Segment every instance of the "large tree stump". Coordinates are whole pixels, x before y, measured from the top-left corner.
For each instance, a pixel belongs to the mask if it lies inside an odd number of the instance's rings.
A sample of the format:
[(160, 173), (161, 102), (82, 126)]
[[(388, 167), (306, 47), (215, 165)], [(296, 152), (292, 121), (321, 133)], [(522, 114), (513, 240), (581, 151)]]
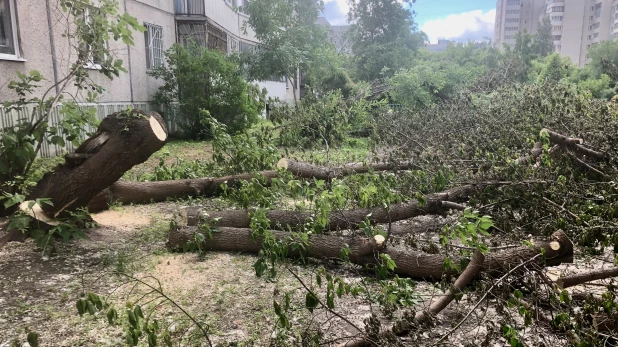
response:
[[(361, 237), (326, 235), (317, 234), (309, 236), (309, 244), (305, 251), (305, 256), (321, 259), (339, 258), (342, 249), (346, 247), (350, 248), (349, 258), (351, 262), (359, 265), (376, 264), (381, 260), (377, 253), (387, 253), (396, 263), (395, 273), (414, 278), (439, 280), (444, 275), (456, 275), (456, 270), (444, 268), (445, 255), (439, 254), (429, 254), (413, 250), (385, 249), (374, 240)], [(537, 255), (544, 249), (546, 260), (544, 264), (540, 258), (536, 263), (541, 266), (548, 265), (558, 265), (564, 262), (572, 262), (573, 256), (573, 245), (564, 232), (558, 231), (553, 234), (549, 240), (534, 242), (532, 246), (522, 246), (502, 251), (492, 252), (487, 255), (482, 264), (481, 271), (491, 276), (500, 276), (521, 263), (528, 260)], [(248, 252), (257, 253), (262, 249), (262, 240), (253, 238), (251, 229), (222, 227), (216, 229), (212, 234), (212, 238), (206, 238), (202, 245), (202, 250)], [(182, 249), (186, 243), (193, 240), (198, 228), (194, 226), (172, 228), (169, 233), (167, 245), (172, 249)], [(292, 236), (289, 232), (273, 231), (273, 235), (279, 239), (288, 239)], [(290, 249), (288, 254), (293, 256), (298, 254), (298, 250)], [(452, 262), (458, 263), (459, 259), (455, 257)]]
[(65, 163), (59, 165), (43, 177), (34, 188), (29, 196), (29, 200), (40, 198), (49, 198), (54, 205), (44, 204), (41, 208), (48, 217), (53, 219), (61, 216), (68, 211), (87, 206), (89, 201), (96, 195), (122, 177), (124, 173), (136, 165), (144, 162), (155, 152), (162, 148), (167, 138), (167, 131), (160, 115), (154, 112), (147, 115), (141, 111), (135, 110), (130, 113), (120, 112), (107, 116), (100, 124), (96, 133), (82, 144), (73, 154), (67, 155)]

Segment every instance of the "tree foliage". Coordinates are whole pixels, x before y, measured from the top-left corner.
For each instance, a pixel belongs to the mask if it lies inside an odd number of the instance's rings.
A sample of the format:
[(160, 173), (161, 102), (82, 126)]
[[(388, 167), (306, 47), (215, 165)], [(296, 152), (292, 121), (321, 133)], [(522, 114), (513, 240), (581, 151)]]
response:
[(551, 54), (555, 50), (552, 33), (553, 27), (549, 16), (545, 16), (539, 24), (537, 31), (534, 36), (534, 51), (539, 57), (543, 58)]
[(158, 91), (155, 96), (155, 100), (164, 105), (171, 111), (177, 106), (177, 121), (187, 136), (194, 139), (208, 138), (209, 125), (205, 121), (201, 110), (205, 110), (220, 122), (227, 125), (230, 131), (238, 132), (246, 129), (256, 122), (263, 108), (265, 94), (259, 88), (244, 81), (240, 67), (236, 62), (230, 60), (217, 50), (210, 50), (193, 42), (186, 47), (176, 44), (165, 52), (166, 64), (153, 72), (153, 76), (160, 79), (165, 83)]
[(402, 3), (396, 0), (357, 0), (350, 2), (350, 11), (347, 19), (352, 24), (349, 30), (350, 39), (356, 78), (366, 81), (376, 80), (384, 76), (388, 77), (393, 75), (401, 69), (409, 67), (417, 51), (424, 43), (426, 36), (417, 30), (410, 7), (411, 3), (407, 2)]
[(319, 0), (255, 0), (247, 3), (246, 8), (249, 18), (244, 25), (244, 30), (252, 29), (260, 43), (257, 49), (243, 52), (242, 57), (250, 79), (266, 80), (273, 77), (285, 76), (292, 85), (295, 92), (299, 88), (298, 77), (299, 70), (311, 71), (319, 68), (325, 52), (333, 46), (328, 39), (325, 29), (316, 23), (319, 14), (323, 9), (323, 2)]

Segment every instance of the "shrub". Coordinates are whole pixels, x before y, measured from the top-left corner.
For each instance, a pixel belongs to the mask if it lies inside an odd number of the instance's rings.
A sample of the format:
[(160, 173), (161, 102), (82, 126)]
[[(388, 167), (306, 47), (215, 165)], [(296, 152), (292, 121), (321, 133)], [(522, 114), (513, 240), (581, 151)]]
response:
[(190, 42), (187, 48), (177, 44), (166, 51), (166, 65), (155, 70), (152, 75), (166, 83), (157, 91), (154, 100), (172, 110), (174, 103), (178, 103), (178, 111), (176, 120), (187, 136), (193, 139), (202, 139), (208, 137), (207, 127), (202, 120), (202, 114), (199, 110), (207, 110), (215, 118), (226, 125), (231, 132), (239, 132), (248, 128), (253, 124), (257, 122), (259, 114), (263, 111), (265, 91), (260, 91), (258, 87), (245, 82), (238, 64), (217, 51), (198, 46), (195, 42)]

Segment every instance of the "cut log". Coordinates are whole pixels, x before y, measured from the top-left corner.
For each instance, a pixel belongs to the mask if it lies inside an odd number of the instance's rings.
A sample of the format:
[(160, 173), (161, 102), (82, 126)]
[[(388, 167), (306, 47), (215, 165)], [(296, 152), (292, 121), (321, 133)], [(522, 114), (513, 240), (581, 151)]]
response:
[(28, 199), (33, 200), (37, 198), (49, 198), (54, 205), (41, 205), (42, 210), (51, 218), (62, 217), (68, 211), (87, 206), (90, 200), (100, 192), (114, 183), (127, 171), (136, 165), (145, 161), (155, 152), (162, 148), (167, 138), (167, 132), (162, 118), (157, 113), (153, 112), (148, 115), (141, 111), (135, 110), (129, 114), (125, 112), (120, 112), (107, 116), (100, 124), (96, 133), (82, 144), (76, 151), (77, 154), (89, 154), (68, 157), (66, 162), (58, 166), (44, 176), (33, 189)]
[(326, 167), (313, 165), (308, 163), (295, 161), (290, 159), (282, 158), (277, 164), (277, 168), (283, 168), (290, 172), (295, 176), (308, 179), (333, 180), (331, 179), (372, 171), (406, 170), (417, 166), (409, 162), (396, 164), (394, 163), (382, 163), (366, 164), (361, 162), (346, 164), (342, 166), (334, 167)]
[[(106, 209), (112, 204), (116, 202), (127, 204), (133, 203), (137, 204), (155, 202), (165, 201), (169, 199), (200, 196), (207, 197), (218, 196), (222, 191), (221, 184), (226, 183), (231, 186), (241, 181), (247, 181), (259, 176), (256, 174), (241, 174), (214, 178), (203, 178), (163, 181), (149, 182), (117, 182), (112, 185), (98, 194), (89, 202), (88, 207), (90, 212), (98, 212)], [(277, 177), (277, 171), (264, 171), (259, 174), (264, 178), (271, 179)]]
[(556, 283), (560, 289), (563, 289), (582, 284), (592, 281), (616, 277), (618, 277), (618, 267), (610, 267), (612, 268), (599, 269), (579, 272), (574, 274), (569, 275), (560, 277), (556, 282)]
[[(546, 261), (545, 265), (539, 257), (538, 266), (556, 265), (566, 262), (572, 262), (573, 252), (573, 245), (564, 232), (558, 231), (553, 234), (549, 240), (536, 242), (531, 246), (523, 246), (502, 251), (494, 252), (487, 255), (482, 265), (481, 271), (491, 276), (499, 276), (516, 266), (540, 253), (541, 249), (545, 249)], [(341, 250), (346, 247), (350, 248), (349, 258), (351, 262), (362, 266), (367, 265), (377, 264), (380, 258), (376, 253), (381, 251), (374, 239), (315, 234), (309, 236), (309, 243), (305, 256), (321, 259), (339, 258)], [(386, 249), (383, 253), (388, 254), (396, 263), (395, 273), (413, 278), (440, 280), (444, 275), (456, 275), (453, 269), (445, 270), (444, 266), (445, 256), (440, 254), (431, 254), (410, 250)], [(251, 230), (246, 228), (232, 228), (222, 227), (217, 229), (212, 234), (212, 239), (208, 238), (202, 245), (203, 250), (221, 251), (246, 252), (258, 253), (262, 248), (262, 239), (254, 240)], [(167, 246), (172, 249), (182, 249), (187, 242), (193, 240), (198, 228), (194, 226), (174, 227), (169, 232)], [(273, 235), (279, 239), (289, 239), (292, 234), (284, 231), (273, 231)], [(549, 246), (552, 241), (558, 242), (560, 246), (559, 250), (554, 250)], [(293, 256), (297, 251), (290, 249), (289, 254)], [(460, 259), (452, 258), (453, 262), (458, 263)]]
[[(334, 211), (329, 214), (329, 222), (326, 226), (325, 230), (357, 229), (360, 224), (368, 219), (373, 224), (393, 222), (428, 214), (444, 214), (450, 208), (454, 207), (463, 208), (463, 206), (456, 204), (444, 203), (440, 200), (430, 200), (423, 206), (416, 200), (392, 205), (388, 209), (380, 208), (372, 208), (338, 211)], [(245, 210), (204, 211), (199, 207), (185, 209), (186, 224), (190, 226), (196, 225), (202, 219), (211, 222), (211, 225), (222, 227), (245, 228), (250, 227), (251, 215)], [(267, 211), (267, 217), (270, 221), (270, 227), (274, 229), (281, 229), (296, 228), (307, 223), (308, 219), (314, 216), (314, 212), (304, 212), (281, 210)]]
[[(35, 229), (47, 231), (53, 227), (59, 225), (58, 221), (51, 218), (42, 210), (41, 206), (34, 201), (25, 201), (18, 206), (18, 208), (21, 212), (30, 216), (31, 218), (30, 227)], [(22, 242), (26, 239), (26, 235), (20, 229), (12, 229), (0, 237), (0, 248), (2, 248), (6, 243), (15, 241)]]

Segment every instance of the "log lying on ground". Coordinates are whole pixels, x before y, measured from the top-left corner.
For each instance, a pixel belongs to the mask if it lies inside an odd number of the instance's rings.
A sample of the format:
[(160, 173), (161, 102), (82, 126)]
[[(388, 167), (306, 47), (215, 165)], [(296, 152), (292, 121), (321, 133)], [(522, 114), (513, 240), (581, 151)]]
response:
[[(536, 242), (531, 246), (523, 246), (502, 251), (494, 252), (487, 255), (483, 263), (481, 271), (491, 276), (497, 276), (503, 274), (512, 268), (540, 253), (544, 248), (546, 257), (546, 263), (538, 262), (539, 266), (548, 265), (552, 266), (565, 262), (572, 262), (573, 252), (573, 245), (564, 232), (558, 231), (553, 234), (549, 240)], [(360, 237), (325, 235), (314, 234), (309, 237), (309, 244), (306, 249), (306, 256), (321, 259), (339, 258), (341, 250), (346, 247), (350, 248), (349, 260), (357, 265), (378, 264), (377, 252), (381, 252), (383, 248), (377, 245), (376, 241)], [(395, 273), (413, 278), (428, 279), (440, 279), (444, 275), (455, 275), (454, 270), (445, 270), (444, 266), (445, 256), (440, 254), (431, 254), (410, 250), (389, 249), (382, 251), (391, 257), (396, 263)], [(251, 230), (246, 228), (233, 228), (221, 227), (212, 233), (212, 239), (208, 238), (202, 245), (203, 250), (222, 251), (248, 252), (257, 253), (262, 249), (261, 239), (254, 240)], [(172, 249), (182, 249), (184, 245), (193, 240), (198, 228), (194, 226), (172, 228), (169, 233), (167, 245)], [(279, 239), (288, 239), (292, 237), (291, 233), (280, 231), (273, 231), (273, 235)], [(290, 249), (289, 254), (294, 255), (297, 251)], [(453, 262), (458, 263), (459, 259), (453, 258)]]
[(525, 165), (530, 164), (536, 162), (537, 158), (541, 155), (543, 151), (542, 144), (541, 142), (536, 142), (530, 152), (530, 154), (525, 155), (517, 159), (516, 162), (517, 165)]
[(300, 162), (284, 158), (282, 158), (277, 164), (277, 168), (283, 168), (290, 172), (295, 176), (308, 179), (332, 180), (334, 178), (339, 178), (353, 174), (364, 173), (371, 171), (381, 171), (402, 170), (406, 170), (417, 166), (409, 162), (403, 163), (382, 163), (366, 164), (361, 162), (346, 164), (342, 166), (334, 167), (330, 167), (318, 166), (303, 162)]
[(32, 190), (27, 200), (33, 200), (37, 198), (50, 198), (53, 205), (43, 204), (42, 211), (51, 218), (62, 216), (63, 212), (74, 210), (81, 207), (86, 207), (91, 199), (100, 192), (111, 185), (119, 179), (134, 166), (144, 162), (155, 152), (162, 148), (167, 138), (167, 132), (164, 121), (157, 113), (153, 112), (148, 115), (141, 111), (135, 110), (130, 113), (120, 112), (107, 116), (100, 124), (96, 133), (82, 144), (74, 153), (67, 155), (65, 163), (58, 166), (44, 176)]
[(560, 277), (556, 282), (556, 283), (560, 289), (563, 289), (593, 281), (615, 277), (618, 277), (618, 267), (609, 267), (611, 268), (598, 269), (586, 271), (583, 271), (565, 276)]
[[(165, 201), (169, 199), (177, 198), (203, 196), (208, 197), (220, 195), (222, 191), (221, 185), (224, 183), (231, 185), (241, 181), (248, 181), (259, 176), (256, 174), (241, 174), (228, 176), (212, 178), (203, 178), (163, 181), (149, 182), (117, 182), (112, 185), (98, 194), (89, 202), (88, 206), (89, 212), (98, 212), (106, 209), (115, 202), (126, 204), (134, 203), (138, 204), (145, 203)], [(277, 177), (277, 171), (264, 171), (259, 174), (264, 178), (271, 179)]]
[[(206, 197), (218, 196), (222, 192), (221, 185), (226, 182), (231, 185), (241, 181), (248, 181), (255, 177), (261, 176), (267, 179), (266, 184), (270, 184), (269, 180), (277, 177), (277, 170), (269, 170), (254, 174), (248, 173), (219, 177), (175, 180), (152, 182), (116, 182), (107, 189), (102, 191), (91, 200), (88, 206), (89, 212), (98, 212), (106, 209), (115, 202), (126, 204), (134, 203), (138, 204), (143, 203), (166, 201), (168, 199), (199, 196)], [(329, 180), (336, 177), (341, 177), (357, 173), (364, 173), (371, 170), (380, 171), (411, 168), (413, 164), (396, 164), (386, 163), (365, 165), (361, 163), (353, 163), (330, 169), (325, 167), (317, 166), (307, 163), (299, 162), (286, 159), (281, 159), (277, 165), (286, 169), (298, 177), (312, 179)]]
[[(463, 206), (439, 200), (429, 200), (423, 206), (416, 200), (407, 202), (391, 205), (388, 210), (380, 207), (329, 212), (329, 222), (325, 228), (327, 230), (333, 230), (354, 229), (367, 219), (373, 224), (393, 222), (428, 214), (443, 214), (449, 209), (455, 207), (463, 210)], [(211, 225), (223, 227), (246, 228), (250, 227), (251, 218), (247, 210), (228, 210), (207, 212), (198, 207), (184, 209), (186, 224), (193, 227), (202, 219), (210, 221)], [(295, 228), (304, 224), (315, 213), (281, 210), (272, 210), (267, 212), (267, 217), (271, 223), (270, 228), (279, 229)]]
[[(480, 274), (485, 257), (479, 250), (475, 251), (471, 260), (464, 270), (457, 279), (446, 295), (442, 295), (436, 300), (432, 302), (427, 310), (417, 312), (412, 322), (404, 321), (400, 324), (395, 325), (391, 330), (382, 332), (380, 335), (386, 338), (388, 335), (403, 336), (409, 333), (416, 324), (422, 324), (428, 322), (450, 304), (458, 294), (462, 293), (464, 288), (471, 282), (480, 275)], [(354, 347), (369, 346), (373, 344), (367, 337), (361, 336), (340, 345), (340, 347)]]

